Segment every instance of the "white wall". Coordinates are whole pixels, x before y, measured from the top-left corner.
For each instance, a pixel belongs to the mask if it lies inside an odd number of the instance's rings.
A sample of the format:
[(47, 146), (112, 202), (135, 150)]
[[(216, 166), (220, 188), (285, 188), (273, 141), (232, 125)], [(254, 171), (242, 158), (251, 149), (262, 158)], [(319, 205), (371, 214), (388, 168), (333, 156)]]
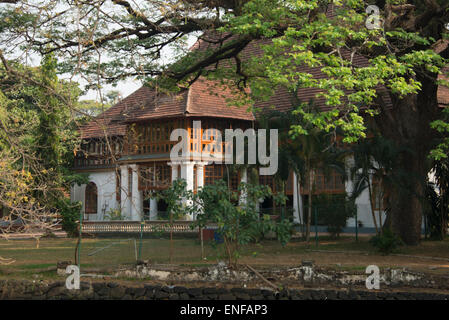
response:
[[(98, 172), (90, 173), (89, 177), (89, 181), (95, 183), (98, 191), (98, 195), (97, 214), (89, 214), (89, 221), (103, 220), (104, 216), (109, 210), (118, 208), (118, 204), (116, 198), (116, 178), (115, 171), (108, 171), (106, 172)], [(71, 194), (71, 198), (72, 202), (79, 201), (83, 203), (82, 209), (83, 213), (85, 209), (85, 193), (86, 185), (84, 184), (80, 186), (76, 185), (72, 186)]]

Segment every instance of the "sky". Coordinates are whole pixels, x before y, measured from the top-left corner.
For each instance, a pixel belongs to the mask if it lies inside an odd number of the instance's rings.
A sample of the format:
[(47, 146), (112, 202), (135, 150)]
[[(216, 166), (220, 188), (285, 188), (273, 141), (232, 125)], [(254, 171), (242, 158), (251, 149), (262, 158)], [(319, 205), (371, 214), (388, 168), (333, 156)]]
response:
[[(113, 90), (115, 91), (119, 91), (123, 99), (141, 87), (142, 85), (141, 81), (135, 80), (130, 78), (129, 80), (119, 82), (116, 87), (109, 85), (105, 85), (102, 91), (102, 95), (104, 95), (108, 92)], [(80, 100), (93, 100), (100, 101), (100, 96), (98, 90), (89, 90), (86, 94), (80, 97)]]
[[(117, 86), (109, 85), (105, 85), (102, 91), (102, 95), (104, 95), (108, 92), (114, 90), (119, 92), (122, 98), (126, 97), (138, 89), (142, 86), (142, 82), (132, 78), (130, 78), (125, 81), (118, 82)], [(80, 100), (95, 100), (100, 102), (100, 96), (98, 90), (89, 90), (86, 94), (80, 97)], [(187, 42), (187, 47), (192, 47), (199, 38), (195, 35), (189, 35)], [(161, 60), (163, 63), (170, 60), (174, 53), (167, 51), (162, 55), (166, 58)], [(80, 84), (86, 83), (83, 80), (79, 80)], [(170, 49), (164, 48), (165, 51)]]

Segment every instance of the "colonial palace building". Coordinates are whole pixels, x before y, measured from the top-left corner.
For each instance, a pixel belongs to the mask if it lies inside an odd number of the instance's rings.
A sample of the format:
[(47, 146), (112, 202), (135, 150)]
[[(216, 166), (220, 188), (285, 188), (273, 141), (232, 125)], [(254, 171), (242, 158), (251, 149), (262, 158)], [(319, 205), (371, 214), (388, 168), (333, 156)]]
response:
[[(75, 171), (89, 174), (89, 184), (72, 186), (71, 201), (81, 201), (85, 220), (92, 221), (107, 220), (112, 211), (119, 210), (126, 220), (134, 221), (163, 219), (166, 208), (164, 201), (157, 201), (152, 195), (154, 191), (167, 188), (171, 181), (180, 177), (186, 180), (187, 188), (194, 191), (202, 187), (226, 176), (228, 171), (225, 164), (212, 164), (198, 156), (198, 152), (212, 142), (211, 137), (203, 136), (204, 131), (209, 128), (220, 130), (241, 128), (243, 130), (257, 127), (257, 115), (243, 108), (228, 106), (228, 99), (233, 99), (230, 91), (222, 88), (216, 83), (200, 78), (188, 89), (176, 94), (162, 93), (144, 86), (95, 118), (81, 128), (82, 146), (75, 160)], [(353, 189), (351, 180), (344, 181), (337, 172), (325, 176), (318, 172), (315, 176), (315, 193), (350, 193)], [(170, 161), (170, 150), (178, 142), (170, 141), (170, 133), (177, 128), (186, 128), (191, 139), (189, 159), (175, 162)], [(299, 184), (296, 175), (291, 171), (285, 191), (296, 221), (302, 213), (302, 195), (307, 197), (307, 188)], [(369, 203), (368, 191), (364, 191), (356, 200), (359, 221), (366, 227), (373, 226), (371, 210)], [(280, 90), (270, 100), (256, 105), (260, 109), (267, 109), (273, 106), (281, 112), (291, 109), (291, 100), (287, 92)], [(248, 178), (245, 169), (232, 173), (229, 179), (233, 187)], [(311, 89), (300, 89), (298, 93), (300, 100), (307, 101), (314, 98), (318, 91)], [(272, 176), (259, 176), (259, 183), (270, 185), (272, 189), (276, 189)], [(449, 93), (445, 91), (439, 95), (441, 103), (449, 104)], [(201, 130), (193, 128), (193, 121), (201, 120)], [(261, 209), (274, 206), (269, 200), (261, 204)], [(227, 145), (223, 141), (222, 145), (216, 152), (222, 153)], [(254, 54), (254, 47), (245, 50), (243, 54)], [(324, 108), (325, 104), (317, 100), (317, 104)], [(347, 225), (356, 223), (350, 218)], [(197, 50), (202, 43), (196, 43)], [(315, 70), (310, 72), (316, 74)]]

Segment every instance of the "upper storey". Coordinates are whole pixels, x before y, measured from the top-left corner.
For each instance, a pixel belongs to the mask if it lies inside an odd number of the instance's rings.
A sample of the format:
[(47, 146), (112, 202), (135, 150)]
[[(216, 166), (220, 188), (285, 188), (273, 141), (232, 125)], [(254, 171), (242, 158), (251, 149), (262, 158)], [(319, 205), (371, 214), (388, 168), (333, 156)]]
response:
[[(233, 98), (233, 93), (229, 90), (223, 88), (210, 81), (199, 79), (188, 89), (176, 94), (160, 93), (155, 90), (144, 86), (81, 128), (81, 136), (83, 140), (82, 150), (78, 154), (74, 164), (77, 169), (85, 169), (107, 167), (112, 165), (117, 161), (159, 159), (168, 159), (171, 148), (177, 143), (170, 140), (170, 134), (175, 129), (184, 129), (188, 131), (192, 139), (191, 151), (200, 151), (204, 144), (210, 143), (209, 139), (200, 139), (204, 129), (213, 128), (221, 131), (228, 128), (248, 128), (255, 119), (252, 113), (244, 107), (238, 107), (228, 104)], [(196, 133), (193, 129), (193, 120), (201, 120), (202, 131)], [(113, 141), (113, 149), (109, 141)]]
[(108, 136), (125, 136), (127, 131), (127, 126), (133, 123), (140, 123), (154, 120), (195, 117), (218, 118), (233, 120), (251, 121), (255, 120), (253, 114), (244, 107), (238, 107), (229, 105), (229, 101), (232, 101), (233, 95), (230, 90), (221, 88), (211, 81), (199, 79), (189, 88), (177, 94), (158, 93), (154, 90), (144, 86), (103, 113), (81, 128), (81, 139), (101, 138)]

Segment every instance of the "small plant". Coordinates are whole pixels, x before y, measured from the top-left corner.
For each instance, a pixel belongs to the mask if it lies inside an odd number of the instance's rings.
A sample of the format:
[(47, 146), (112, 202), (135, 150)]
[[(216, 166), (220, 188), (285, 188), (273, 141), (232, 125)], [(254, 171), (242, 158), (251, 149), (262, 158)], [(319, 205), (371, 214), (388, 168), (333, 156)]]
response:
[(353, 217), (356, 210), (356, 208), (353, 200), (349, 199), (346, 194), (340, 194), (336, 195), (318, 195), (314, 201), (316, 204), (318, 212), (318, 224), (323, 224), (327, 226), (327, 229), (331, 236), (331, 239), (339, 238), (340, 234), (343, 230), (346, 225), (348, 218)]
[[(195, 211), (204, 213), (197, 215), (197, 220), (193, 223), (192, 227), (199, 227), (203, 228), (209, 223), (214, 223), (218, 227), (217, 231), (223, 240), (224, 246), (224, 253), (229, 266), (235, 267), (238, 260), (241, 256), (242, 247), (251, 242), (256, 242), (267, 233), (274, 232), (283, 246), (290, 240), (292, 226), (288, 218), (278, 223), (272, 220), (266, 215), (260, 218), (256, 203), (257, 199), (268, 197), (272, 197), (277, 201), (277, 196), (272, 194), (271, 190), (268, 186), (240, 183), (237, 191), (231, 190), (224, 181), (219, 180), (212, 185), (206, 185), (194, 196), (193, 206), (196, 207)], [(241, 194), (246, 194), (245, 201), (239, 201)]]
[(80, 213), (82, 205), (81, 202), (72, 203), (68, 200), (64, 199), (58, 201), (57, 204), (58, 209), (62, 218), (62, 229), (66, 232), (69, 237), (74, 237), (78, 236), (78, 229), (79, 225), (78, 222), (80, 218)]
[(166, 202), (167, 206), (167, 211), (169, 215), (170, 235), (170, 243), (169, 260), (172, 264), (173, 252), (173, 221), (183, 218), (194, 213), (194, 211), (192, 211), (193, 207), (188, 204), (193, 197), (193, 193), (191, 190), (187, 190), (187, 182), (183, 179), (178, 179), (173, 182), (169, 188), (162, 191), (156, 195), (157, 199), (162, 199)]
[(108, 220), (113, 221), (120, 221), (125, 219), (123, 218), (125, 218), (120, 209), (111, 209), (105, 214), (105, 218)]
[(374, 236), (374, 237), (370, 239), (370, 243), (380, 252), (387, 255), (394, 252), (399, 246), (403, 245), (403, 243), (399, 236), (398, 236), (389, 229), (385, 229), (382, 234)]

